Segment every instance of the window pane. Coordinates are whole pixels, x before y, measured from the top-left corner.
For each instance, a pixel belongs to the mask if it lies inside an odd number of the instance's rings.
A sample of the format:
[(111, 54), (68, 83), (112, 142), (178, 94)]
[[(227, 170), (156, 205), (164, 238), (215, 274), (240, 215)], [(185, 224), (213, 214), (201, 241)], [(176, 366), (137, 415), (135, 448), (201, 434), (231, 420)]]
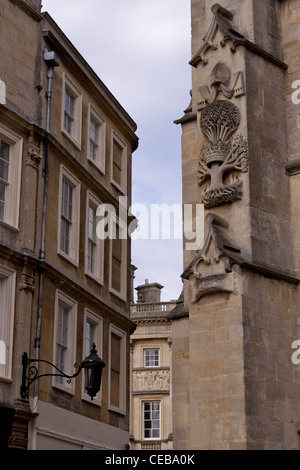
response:
[[(61, 371), (65, 371), (68, 342), (68, 332), (69, 314), (70, 310), (67, 308), (60, 305), (59, 307), (58, 314), (56, 329), (57, 329), (56, 340), (56, 365)], [(63, 377), (56, 377), (56, 381), (59, 383), (63, 383)]]
[(0, 182), (0, 201), (3, 201), (4, 203), (5, 199), (5, 191), (6, 185), (4, 183)]
[(64, 116), (64, 128), (70, 135), (72, 132), (72, 120), (66, 113)]
[(93, 207), (89, 206), (89, 211), (88, 230), (88, 234), (89, 238), (95, 242), (96, 242), (96, 211)]
[(148, 367), (159, 366), (159, 349), (149, 349), (145, 350), (145, 366)]
[(9, 164), (8, 162), (0, 157), (0, 179), (4, 180), (4, 181), (8, 182)]
[(61, 221), (61, 241), (60, 248), (64, 253), (69, 254), (69, 238), (70, 226), (69, 222), (62, 218)]
[(121, 288), (122, 266), (122, 241), (119, 237), (120, 229), (118, 225), (117, 224), (116, 237), (116, 238), (111, 240), (112, 246), (112, 265), (111, 270), (112, 268), (111, 279), (112, 279), (111, 284), (113, 289), (118, 292), (121, 292)]
[(73, 189), (67, 182), (63, 180), (62, 185), (62, 213), (65, 217), (71, 221), (72, 221), (72, 207)]
[(120, 407), (120, 384), (121, 362), (121, 338), (113, 333), (111, 335), (111, 352), (110, 350), (111, 358), (111, 394), (110, 401), (113, 406)]
[(75, 99), (67, 90), (65, 93), (65, 109), (73, 118), (74, 116), (74, 111)]
[(113, 179), (117, 184), (121, 185), (121, 181), (122, 161), (122, 157), (123, 149), (114, 139), (113, 144)]
[(93, 343), (95, 343), (96, 327), (96, 325), (88, 320), (87, 319), (86, 325), (86, 329), (85, 348), (85, 353), (86, 357), (89, 356), (90, 353), (92, 348)]
[(156, 401), (157, 402), (144, 402), (144, 438), (148, 439), (153, 438), (160, 438), (160, 402)]
[(90, 128), (90, 139), (91, 139), (97, 144), (98, 142), (99, 126), (92, 120), (91, 119)]
[(10, 148), (9, 144), (3, 141), (0, 141), (0, 158), (9, 162), (9, 152)]

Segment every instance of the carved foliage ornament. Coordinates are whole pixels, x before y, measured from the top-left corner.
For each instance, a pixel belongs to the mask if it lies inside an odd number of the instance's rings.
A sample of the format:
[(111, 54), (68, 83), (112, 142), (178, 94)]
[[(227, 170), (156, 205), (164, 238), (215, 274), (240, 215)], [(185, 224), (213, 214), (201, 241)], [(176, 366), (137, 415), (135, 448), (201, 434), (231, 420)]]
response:
[[(210, 186), (203, 191), (202, 197), (202, 201), (206, 209), (241, 199), (242, 195), (242, 180), (236, 175), (232, 174), (237, 171), (245, 173), (248, 169), (248, 149), (247, 142), (243, 139), (241, 135), (237, 135), (233, 140), (232, 136), (236, 131), (240, 123), (240, 113), (238, 108), (232, 102), (221, 100), (217, 100), (204, 108), (201, 114), (200, 125), (202, 132), (209, 141), (202, 148), (199, 160), (198, 175), (198, 181), (200, 186), (210, 178)], [(224, 181), (225, 175), (228, 180), (228, 173), (230, 180), (225, 183)]]

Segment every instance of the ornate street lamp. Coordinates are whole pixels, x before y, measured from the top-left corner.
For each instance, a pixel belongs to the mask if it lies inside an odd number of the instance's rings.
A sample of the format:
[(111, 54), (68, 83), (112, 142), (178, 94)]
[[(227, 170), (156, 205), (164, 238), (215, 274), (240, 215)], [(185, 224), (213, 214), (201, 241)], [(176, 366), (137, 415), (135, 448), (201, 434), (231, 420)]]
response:
[[(22, 360), (22, 383), (20, 389), (21, 398), (23, 399), (27, 398), (29, 386), (36, 380), (42, 377), (49, 376), (57, 376), (67, 378), (67, 383), (70, 383), (72, 379), (78, 376), (83, 368), (85, 371), (85, 388), (92, 401), (100, 389), (101, 385), (102, 371), (106, 364), (97, 354), (96, 346), (94, 343), (90, 355), (80, 364), (74, 364), (74, 368), (79, 370), (72, 375), (68, 375), (63, 372), (54, 365), (48, 361), (39, 359), (29, 359), (26, 352), (23, 353)], [(40, 374), (36, 365), (29, 365), (39, 362), (48, 364), (55, 369), (56, 372), (44, 374)]]

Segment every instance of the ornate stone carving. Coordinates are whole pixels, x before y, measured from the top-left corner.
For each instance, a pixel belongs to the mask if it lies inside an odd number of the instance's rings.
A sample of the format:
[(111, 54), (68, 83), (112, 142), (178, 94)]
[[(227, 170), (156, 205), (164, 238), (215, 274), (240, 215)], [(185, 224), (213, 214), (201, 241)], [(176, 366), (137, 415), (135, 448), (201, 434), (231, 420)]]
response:
[(212, 70), (210, 76), (210, 84), (199, 87), (200, 95), (201, 93), (202, 98), (198, 104), (200, 110), (207, 104), (212, 103), (216, 99), (218, 95), (221, 91), (226, 98), (230, 99), (234, 96), (237, 97), (245, 94), (245, 89), (243, 75), (242, 71), (232, 74), (229, 68), (223, 62), (218, 62)]
[[(200, 298), (207, 294), (214, 292), (227, 292), (231, 293), (235, 292), (236, 286), (236, 277), (232, 270), (233, 264), (242, 265), (245, 261), (238, 246), (228, 237), (227, 230), (229, 225), (226, 220), (214, 214), (209, 213), (206, 217), (206, 221), (208, 228), (202, 248), (197, 253), (195, 257), (183, 273), (181, 277), (190, 281), (191, 291), (191, 298), (193, 303), (197, 302)], [(220, 262), (224, 258), (225, 264)]]
[(19, 285), (19, 289), (22, 290), (28, 290), (32, 292), (32, 294), (35, 290), (34, 283), (35, 285), (35, 280), (33, 276), (27, 273), (21, 273), (20, 278)]
[(31, 144), (29, 144), (27, 148), (26, 164), (28, 164), (32, 166), (37, 169), (39, 166), (41, 160), (40, 149), (40, 148)]
[(139, 392), (146, 391), (170, 391), (170, 371), (167, 369), (150, 369), (148, 370), (137, 370), (133, 371), (133, 391)]
[(189, 63), (196, 68), (199, 63), (201, 63), (205, 66), (208, 62), (208, 60), (205, 56), (210, 49), (215, 50), (218, 48), (218, 44), (214, 42), (217, 31), (220, 30), (223, 38), (219, 44), (223, 47), (229, 39), (232, 43), (231, 50), (235, 53), (236, 47), (244, 40), (244, 36), (234, 29), (232, 24), (233, 14), (228, 10), (218, 4), (214, 4), (211, 10), (214, 16), (209, 28), (203, 39), (203, 44), (195, 55)]
[[(230, 48), (231, 52), (235, 53), (238, 46), (242, 45), (253, 52), (263, 57), (267, 60), (284, 70), (288, 68), (287, 64), (281, 61), (278, 57), (274, 56), (261, 47), (249, 40), (233, 26), (232, 22), (234, 17), (233, 13), (218, 4), (214, 4), (211, 9), (213, 15), (213, 19), (203, 39), (203, 43), (200, 48), (189, 63), (194, 67), (197, 67), (199, 63), (205, 66), (208, 62), (208, 57), (206, 57), (207, 52), (211, 50), (214, 51), (218, 49), (220, 44), (221, 47), (225, 47), (228, 42), (231, 43)], [(221, 34), (221, 40), (216, 43), (216, 36), (218, 30)]]
[(208, 138), (208, 143), (204, 145), (199, 156), (198, 175), (198, 181), (200, 186), (210, 178), (210, 186), (203, 191), (202, 198), (203, 203), (207, 209), (213, 207), (240, 199), (242, 196), (242, 182), (237, 175), (230, 174), (230, 180), (224, 183), (224, 178), (231, 172), (235, 171), (246, 172), (248, 169), (248, 148), (247, 143), (240, 134), (233, 139), (231, 138), (239, 126), (240, 120), (240, 113), (238, 108), (231, 102), (222, 100), (218, 100), (204, 107), (201, 115), (200, 126), (203, 133)]

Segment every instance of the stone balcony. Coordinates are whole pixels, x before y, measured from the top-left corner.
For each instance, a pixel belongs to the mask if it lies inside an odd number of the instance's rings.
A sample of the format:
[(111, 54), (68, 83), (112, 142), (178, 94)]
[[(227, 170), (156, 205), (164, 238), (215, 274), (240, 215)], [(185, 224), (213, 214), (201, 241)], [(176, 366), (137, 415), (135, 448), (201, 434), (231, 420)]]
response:
[(164, 316), (168, 316), (169, 313), (173, 310), (176, 305), (176, 301), (171, 301), (169, 302), (143, 303), (139, 303), (131, 304), (130, 310), (131, 314), (130, 315), (132, 319), (160, 318)]

